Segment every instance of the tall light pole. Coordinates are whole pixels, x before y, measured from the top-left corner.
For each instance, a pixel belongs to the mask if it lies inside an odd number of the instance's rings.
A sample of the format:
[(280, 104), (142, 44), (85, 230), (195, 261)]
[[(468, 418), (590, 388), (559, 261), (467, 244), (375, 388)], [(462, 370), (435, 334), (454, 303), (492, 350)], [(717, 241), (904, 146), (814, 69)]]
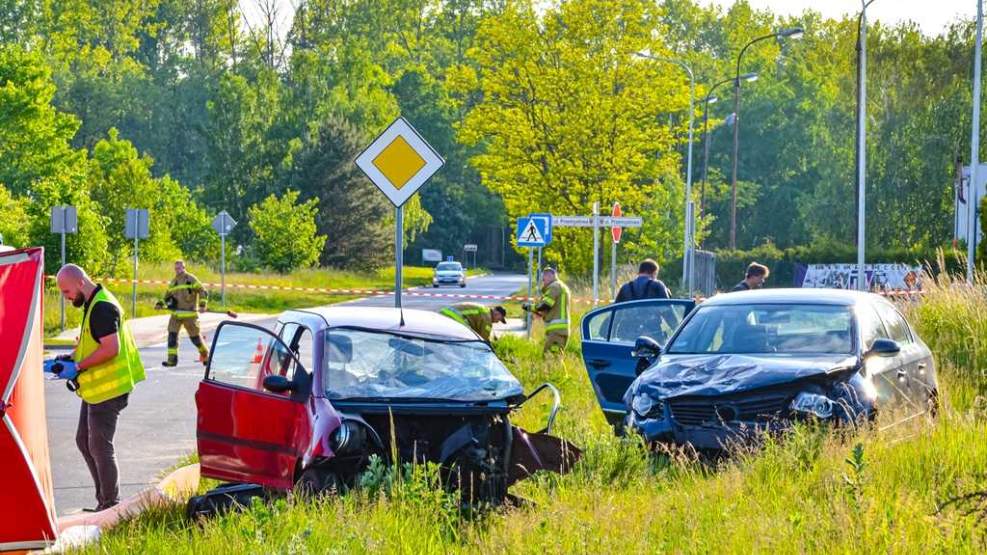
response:
[[(709, 105), (718, 101), (717, 97), (713, 96), (714, 91), (721, 85), (734, 81), (734, 78), (728, 78), (714, 84), (708, 91), (704, 99), (703, 134), (703, 146), (704, 154), (702, 180), (700, 194), (700, 202), (699, 215), (701, 219), (704, 214), (705, 204), (705, 191), (708, 181), (709, 143), (708, 117), (709, 113)], [(740, 80), (749, 82), (757, 80), (758, 76), (757, 72), (752, 72), (740, 76)]]
[(856, 147), (857, 171), (857, 277), (858, 290), (863, 291), (867, 290), (865, 266), (865, 232), (866, 224), (865, 216), (866, 126), (866, 8), (875, 0), (861, 0), (862, 8), (858, 21), (858, 32), (857, 49), (858, 53), (857, 94), (857, 143)]
[(977, 223), (976, 219), (977, 211), (979, 183), (978, 182), (980, 118), (981, 84), (982, 63), (981, 65), (983, 32), (983, 11), (982, 0), (977, 0), (977, 27), (975, 48), (973, 94), (973, 108), (971, 136), (971, 164), (969, 193), (967, 197), (968, 212), (967, 225), (967, 280), (970, 285), (974, 284), (975, 270), (975, 250), (977, 238)]
[(737, 176), (739, 149), (739, 131), (740, 81), (742, 57), (749, 47), (759, 42), (773, 38), (797, 38), (803, 34), (804, 30), (798, 27), (783, 30), (756, 38), (750, 41), (743, 47), (738, 55), (734, 83), (734, 128), (733, 151), (733, 161), (731, 187), (732, 192), (731, 209), (731, 220), (729, 240), (729, 246), (731, 250), (736, 249), (736, 216), (737, 194)]
[(694, 222), (695, 218), (690, 219), (689, 211), (692, 194), (692, 180), (694, 117), (695, 85), (694, 73), (689, 65), (685, 62), (680, 60), (656, 57), (646, 52), (638, 52), (637, 56), (644, 58), (678, 65), (688, 74), (690, 82), (687, 167), (684, 215), (684, 241), (683, 286), (688, 287), (690, 297), (692, 293), (693, 255), (692, 257), (694, 232), (689, 223)]

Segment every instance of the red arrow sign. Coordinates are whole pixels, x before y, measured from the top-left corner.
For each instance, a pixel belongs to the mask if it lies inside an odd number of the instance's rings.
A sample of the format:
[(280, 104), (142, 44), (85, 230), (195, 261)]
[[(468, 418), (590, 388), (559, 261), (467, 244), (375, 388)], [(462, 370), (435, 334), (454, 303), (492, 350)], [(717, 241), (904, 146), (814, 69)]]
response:
[[(612, 239), (614, 243), (619, 243), (621, 238), (622, 228), (618, 226), (612, 226), (611, 231)], [(619, 202), (615, 202), (612, 211), (611, 216), (615, 218), (623, 216)]]

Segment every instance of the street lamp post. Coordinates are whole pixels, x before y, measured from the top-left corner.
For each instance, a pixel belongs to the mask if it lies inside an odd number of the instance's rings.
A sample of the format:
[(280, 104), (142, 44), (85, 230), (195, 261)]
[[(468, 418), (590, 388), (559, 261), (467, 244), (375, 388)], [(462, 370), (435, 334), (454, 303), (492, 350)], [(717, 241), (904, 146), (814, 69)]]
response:
[(804, 32), (802, 28), (796, 27), (758, 37), (750, 41), (743, 47), (738, 55), (734, 83), (734, 124), (733, 157), (731, 188), (731, 220), (729, 242), (729, 246), (731, 250), (736, 248), (736, 216), (737, 194), (737, 176), (739, 149), (739, 130), (740, 74), (742, 58), (747, 49), (754, 44), (772, 38), (798, 38)]
[(971, 149), (971, 157), (970, 184), (967, 197), (968, 212), (967, 225), (967, 281), (972, 286), (975, 280), (975, 262), (977, 235), (977, 223), (976, 219), (978, 206), (979, 179), (978, 175), (979, 161), (980, 129), (980, 113), (983, 27), (983, 11), (982, 0), (977, 0), (977, 26), (975, 48), (974, 73), (972, 108)]
[[(709, 105), (717, 102), (718, 98), (713, 95), (714, 91), (721, 85), (734, 81), (734, 78), (728, 78), (714, 84), (708, 91), (704, 99), (703, 134), (703, 146), (704, 154), (702, 178), (700, 194), (700, 204), (699, 215), (701, 219), (704, 214), (705, 206), (705, 191), (708, 181), (709, 143), (708, 117), (709, 113)], [(757, 80), (758, 76), (757, 72), (752, 72), (739, 76), (741, 80), (750, 82)]]
[(684, 242), (683, 285), (687, 287), (691, 298), (693, 287), (693, 258), (692, 254), (693, 250), (694, 231), (690, 225), (690, 221), (694, 222), (695, 218), (689, 218), (689, 208), (691, 200), (692, 188), (693, 143), (694, 121), (695, 83), (694, 73), (689, 65), (683, 61), (653, 56), (646, 52), (638, 52), (637, 56), (644, 58), (678, 65), (689, 75), (690, 84), (687, 167), (684, 216)]
[(867, 287), (865, 267), (865, 200), (866, 136), (866, 8), (875, 0), (861, 0), (862, 8), (858, 21), (858, 33), (857, 48), (858, 52), (857, 83), (857, 143), (856, 147), (857, 169), (857, 278), (858, 290), (865, 291)]

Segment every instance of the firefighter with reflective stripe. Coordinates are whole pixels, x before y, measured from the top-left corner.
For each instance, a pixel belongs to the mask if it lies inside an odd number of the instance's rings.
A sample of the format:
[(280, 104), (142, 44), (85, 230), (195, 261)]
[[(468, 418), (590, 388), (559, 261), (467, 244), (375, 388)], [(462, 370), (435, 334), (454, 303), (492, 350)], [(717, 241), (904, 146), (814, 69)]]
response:
[(568, 287), (558, 278), (555, 269), (551, 267), (546, 267), (542, 275), (542, 282), (541, 297), (532, 310), (537, 315), (542, 318), (545, 323), (545, 352), (562, 352), (567, 345), (569, 334), (570, 292)]
[(101, 286), (93, 283), (84, 270), (72, 263), (62, 267), (57, 275), (57, 284), (64, 297), (75, 306), (84, 309), (78, 343), (72, 355), (77, 373), (73, 381), (78, 385), (75, 391), (82, 400), (76, 443), (93, 477), (98, 505), (94, 510), (104, 510), (119, 502), (119, 475), (115, 457), (114, 438), (119, 416), (128, 403), (129, 394), (139, 382), (145, 379), (145, 372), (135, 341), (126, 323), (122, 307), (113, 295)]
[(178, 335), (183, 326), (188, 333), (191, 341), (198, 350), (200, 362), (205, 365), (208, 358), (208, 351), (202, 340), (198, 314), (205, 311), (207, 295), (202, 285), (195, 276), (187, 272), (183, 261), (179, 260), (175, 262), (175, 277), (169, 284), (163, 301), (156, 304), (157, 308), (168, 308), (171, 313), (168, 325), (167, 348), (168, 359), (161, 364), (167, 367), (175, 367), (178, 362)]
[(476, 303), (464, 302), (445, 307), (439, 313), (473, 330), (485, 341), (489, 342), (493, 324), (506, 322), (506, 311), (501, 305), (490, 308)]

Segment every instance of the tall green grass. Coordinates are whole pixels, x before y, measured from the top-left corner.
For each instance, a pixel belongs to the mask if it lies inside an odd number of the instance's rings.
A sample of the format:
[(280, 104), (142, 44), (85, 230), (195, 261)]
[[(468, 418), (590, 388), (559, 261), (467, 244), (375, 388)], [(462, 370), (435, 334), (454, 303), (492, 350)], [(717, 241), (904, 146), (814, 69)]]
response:
[[(452, 496), (435, 488), (435, 475), (425, 471), (405, 475), (387, 488), (366, 488), (313, 502), (285, 500), (193, 524), (180, 518), (181, 507), (155, 511), (112, 530), (92, 551), (158, 553), (650, 553), (871, 553), (983, 553), (987, 548), (987, 528), (967, 506), (946, 503), (956, 496), (987, 489), (987, 412), (983, 407), (984, 380), (979, 370), (987, 316), (981, 291), (945, 285), (931, 289), (922, 302), (905, 309), (934, 351), (939, 367), (944, 406), (937, 421), (920, 418), (892, 427), (879, 426), (842, 435), (805, 425), (755, 451), (740, 451), (718, 462), (700, 461), (686, 451), (655, 455), (638, 440), (614, 438), (598, 407), (575, 344), (561, 357), (542, 358), (540, 343), (512, 337), (499, 340), (497, 351), (528, 389), (550, 380), (562, 390), (564, 406), (554, 431), (583, 448), (583, 459), (569, 475), (541, 474), (512, 488), (527, 503), (478, 514), (460, 512)], [(528, 429), (541, 429), (548, 411), (547, 400), (520, 410), (515, 421)]]

